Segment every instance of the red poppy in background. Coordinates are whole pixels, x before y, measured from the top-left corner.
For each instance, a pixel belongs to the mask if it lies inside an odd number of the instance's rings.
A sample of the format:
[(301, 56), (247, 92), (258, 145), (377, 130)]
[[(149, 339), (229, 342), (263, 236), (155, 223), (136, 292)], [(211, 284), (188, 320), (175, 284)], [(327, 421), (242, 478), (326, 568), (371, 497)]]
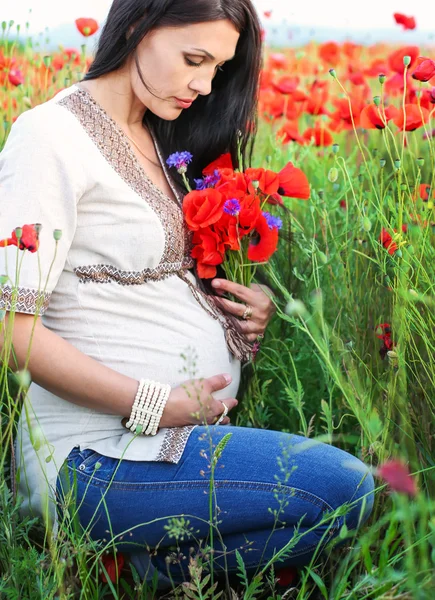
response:
[(10, 83), (16, 87), (23, 84), (24, 82), (24, 77), (21, 71), (18, 69), (13, 68), (9, 71), (8, 78)]
[(397, 73), (403, 73), (405, 68), (404, 61), (403, 63), (404, 56), (409, 56), (411, 59), (408, 69), (414, 64), (418, 57), (420, 53), (419, 46), (405, 46), (395, 51), (389, 56), (388, 60), (390, 68)]
[(99, 30), (99, 26), (96, 20), (91, 18), (80, 18), (75, 21), (76, 26), (79, 31), (84, 37), (88, 37), (93, 35)]
[(405, 14), (399, 13), (394, 13), (393, 16), (397, 24), (402, 25), (404, 30), (412, 30), (416, 28), (416, 21), (414, 17), (403, 15)]
[(399, 111), (396, 107), (392, 105), (385, 108), (385, 116), (383, 113), (381, 107), (376, 106), (373, 102), (362, 110), (360, 117), (360, 126), (366, 129), (384, 129), (388, 121), (396, 117)]
[(314, 141), (315, 146), (320, 147), (333, 145), (333, 139), (332, 135), (328, 129), (317, 124), (314, 128), (308, 128), (303, 134), (303, 138), (308, 142)]
[(283, 94), (290, 94), (294, 92), (297, 88), (300, 82), (300, 78), (292, 76), (283, 76), (275, 83), (273, 83), (273, 87), (278, 91)]
[(423, 126), (423, 123), (427, 123), (429, 119), (429, 111), (422, 107), (418, 107), (416, 104), (405, 104), (405, 112), (402, 107), (399, 110), (397, 115), (393, 118), (393, 122), (402, 130), (409, 131), (413, 131)]
[[(425, 183), (421, 183), (419, 187), (419, 191), (420, 197), (423, 201), (428, 201), (431, 194), (431, 188), (430, 184)], [(432, 196), (435, 200), (435, 188), (432, 192)]]
[(277, 138), (281, 140), (281, 143), (286, 144), (292, 141), (294, 141), (302, 145), (305, 143), (305, 139), (299, 134), (297, 121), (288, 121), (277, 131)]
[(416, 63), (416, 67), (412, 74), (412, 77), (417, 80), (423, 82), (427, 82), (433, 77), (435, 77), (435, 61), (429, 58), (423, 57), (419, 57)]
[(284, 54), (280, 53), (273, 53), (269, 55), (268, 62), (268, 67), (271, 69), (283, 69), (287, 68), (287, 58)]
[(340, 45), (333, 41), (332, 41), (321, 44), (318, 49), (319, 57), (326, 63), (330, 66), (337, 66), (340, 60)]
[[(22, 226), (22, 235), (20, 241), (19, 250), (27, 250), (34, 254), (38, 250), (39, 246), (39, 241), (37, 232), (34, 225), (27, 225)], [(18, 246), (18, 240), (14, 229), (11, 235), (11, 238), (0, 240), (0, 247), (14, 246)]]
[(272, 14), (272, 11), (270, 10), (268, 11), (264, 11), (264, 15), (266, 18), (270, 18)]
[[(125, 561), (123, 553), (117, 551), (116, 555), (116, 559), (111, 555), (104, 555), (101, 560), (105, 568), (112, 583), (116, 583), (122, 569)], [(103, 571), (101, 574), (101, 579), (104, 583), (108, 583), (106, 576)]]
[(415, 482), (410, 473), (407, 465), (400, 460), (396, 459), (390, 459), (390, 460), (381, 465), (377, 470), (377, 475), (385, 481), (393, 491), (406, 494), (411, 497), (415, 497), (418, 493), (418, 489)]

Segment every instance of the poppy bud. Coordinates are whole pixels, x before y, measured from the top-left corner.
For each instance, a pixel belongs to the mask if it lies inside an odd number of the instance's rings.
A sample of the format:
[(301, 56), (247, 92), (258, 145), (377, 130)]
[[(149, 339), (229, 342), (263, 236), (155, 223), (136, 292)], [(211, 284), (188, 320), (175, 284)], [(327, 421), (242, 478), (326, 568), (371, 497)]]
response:
[(400, 159), (396, 159), (394, 162), (394, 165), (396, 169), (400, 169), (401, 165), (401, 161)]
[(411, 57), (409, 55), (405, 55), (403, 58), (403, 63), (405, 66), (406, 67), (410, 65), (411, 61)]
[(381, 158), (379, 161), (380, 167), (383, 168), (386, 166), (386, 159)]
[(22, 100), (25, 107), (28, 108), (32, 108), (32, 103), (30, 98), (26, 96), (23, 96)]
[(22, 228), (18, 227), (15, 230), (15, 234), (17, 238), (17, 240), (20, 240), (22, 236), (23, 232)]
[[(337, 154), (339, 150), (339, 145), (336, 143), (335, 142), (332, 146), (332, 152), (335, 154)], [(435, 92), (435, 87), (434, 90)], [(435, 100), (434, 101), (435, 103)]]
[(52, 56), (48, 55), (45, 55), (43, 58), (44, 65), (48, 68), (51, 65), (52, 61)]
[(424, 158), (420, 157), (416, 159), (417, 164), (419, 168), (422, 168), (424, 165)]
[(330, 75), (334, 78), (336, 79), (336, 73), (335, 69), (331, 68), (329, 71)]
[(376, 148), (375, 147), (372, 151), (372, 156), (375, 157), (378, 155), (378, 149)]
[(373, 96), (373, 101), (376, 106), (379, 107), (381, 102), (381, 100), (380, 96), (375, 96), (374, 98)]
[(53, 236), (55, 240), (55, 241), (59, 241), (61, 239), (62, 235), (62, 230), (56, 229), (53, 232)]
[(324, 195), (324, 193), (323, 189), (319, 189), (321, 190), (318, 190), (318, 193), (319, 199), (323, 199)]
[(4, 285), (8, 280), (10, 278), (6, 275), (0, 275), (0, 286)]
[(407, 189), (407, 184), (405, 183), (401, 183), (400, 187), (401, 191), (406, 191)]
[(358, 176), (358, 180), (361, 184), (364, 180), (364, 176), (361, 172)]
[(16, 378), (21, 388), (27, 388), (30, 386), (31, 382), (31, 376), (29, 371), (27, 370), (23, 370), (15, 373)]
[(369, 232), (371, 230), (372, 226), (370, 219), (368, 217), (364, 217), (363, 222), (363, 229), (367, 232)]
[(42, 225), (43, 224), (38, 223), (34, 224), (34, 228), (37, 235), (38, 237), (42, 229)]
[(285, 309), (286, 314), (289, 316), (293, 316), (297, 317), (299, 316), (303, 316), (307, 313), (306, 308), (302, 301), (296, 299), (292, 299), (294, 300), (289, 301)]
[(328, 174), (328, 180), (332, 183), (336, 182), (338, 178), (339, 174), (338, 169), (334, 167), (332, 168), (331, 168)]
[(1, 26), (3, 32), (6, 31), (7, 25), (6, 21), (2, 21)]
[(379, 81), (382, 85), (385, 82), (386, 78), (385, 74), (381, 73), (380, 75), (379, 73), (378, 79), (379, 77)]
[(398, 248), (395, 252), (395, 256), (399, 258), (402, 258), (403, 256), (402, 251), (399, 249)]

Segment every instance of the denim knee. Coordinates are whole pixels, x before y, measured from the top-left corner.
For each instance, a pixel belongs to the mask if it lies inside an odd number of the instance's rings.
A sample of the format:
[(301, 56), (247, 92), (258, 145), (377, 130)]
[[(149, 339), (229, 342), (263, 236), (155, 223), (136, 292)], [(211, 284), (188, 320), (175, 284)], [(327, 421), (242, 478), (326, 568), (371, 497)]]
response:
[(351, 508), (343, 518), (343, 523), (344, 521), (349, 529), (356, 529), (367, 521), (372, 511), (374, 502), (374, 494), (375, 482), (370, 468), (357, 458), (349, 454), (349, 459), (343, 463), (342, 481), (341, 496), (342, 500), (341, 504), (350, 504)]

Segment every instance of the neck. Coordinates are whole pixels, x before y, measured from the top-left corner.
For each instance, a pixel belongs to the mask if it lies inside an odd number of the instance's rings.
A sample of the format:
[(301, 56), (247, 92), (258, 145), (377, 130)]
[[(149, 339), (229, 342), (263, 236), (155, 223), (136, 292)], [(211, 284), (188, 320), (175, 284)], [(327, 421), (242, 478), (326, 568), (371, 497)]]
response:
[(95, 79), (85, 81), (79, 84), (85, 88), (94, 96), (96, 100), (117, 123), (123, 128), (132, 131), (142, 126), (143, 118), (147, 109), (134, 93), (129, 75), (121, 70), (116, 72), (105, 75)]

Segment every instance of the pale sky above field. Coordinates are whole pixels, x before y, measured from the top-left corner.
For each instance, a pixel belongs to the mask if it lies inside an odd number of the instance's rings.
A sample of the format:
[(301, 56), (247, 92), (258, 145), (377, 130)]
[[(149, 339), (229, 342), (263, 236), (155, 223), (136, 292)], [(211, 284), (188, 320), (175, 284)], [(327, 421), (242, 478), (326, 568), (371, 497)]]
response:
[[(265, 22), (280, 23), (285, 19), (290, 25), (300, 25), (316, 27), (343, 27), (349, 29), (373, 29), (389, 27), (397, 28), (392, 17), (393, 11), (416, 17), (418, 30), (435, 30), (435, 2), (428, 0), (364, 0), (360, 2), (353, 2), (349, 0), (307, 0), (303, 2), (292, 0), (253, 0)], [(100, 21), (104, 19), (112, 0), (76, 0), (69, 2), (62, 0), (11, 0), (6, 3), (2, 0), (3, 7), (0, 11), (0, 20), (13, 20), (23, 25), (29, 20), (31, 33), (41, 31), (46, 27), (54, 27), (63, 23), (73, 22), (77, 17), (93, 17)], [(263, 16), (264, 10), (272, 10), (272, 19), (266, 21)]]

